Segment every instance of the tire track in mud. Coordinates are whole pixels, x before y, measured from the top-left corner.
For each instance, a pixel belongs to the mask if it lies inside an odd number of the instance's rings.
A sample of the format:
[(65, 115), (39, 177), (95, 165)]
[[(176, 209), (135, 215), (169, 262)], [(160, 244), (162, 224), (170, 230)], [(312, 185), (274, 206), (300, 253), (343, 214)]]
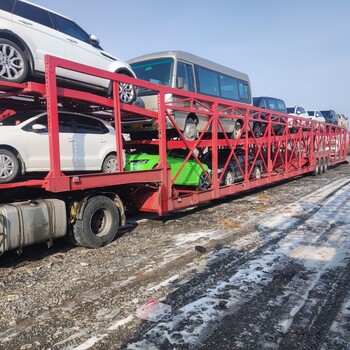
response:
[[(295, 216), (286, 228), (277, 232), (272, 228), (260, 226), (259, 234), (264, 237), (264, 244), (255, 250), (244, 253), (225, 248), (226, 254), (220, 254), (209, 264), (205, 272), (195, 277), (177, 290), (169, 295), (166, 302), (172, 304), (174, 312), (182, 315), (175, 322), (169, 323), (164, 322), (155, 327), (146, 322), (140, 329), (138, 334), (126, 348), (133, 349), (147, 348), (150, 344), (166, 349), (175, 345), (182, 349), (212, 349), (215, 344), (221, 344), (221, 349), (231, 349), (234, 343), (237, 348), (259, 349), (264, 348), (279, 348), (279, 344), (293, 323), (295, 314), (301, 315), (308, 298), (321, 283), (325, 277), (312, 268), (285, 255), (288, 250), (278, 245), (283, 242), (288, 245), (288, 236), (293, 232), (291, 239), (299, 239), (299, 243), (307, 243), (307, 240), (300, 241), (302, 235), (309, 235), (307, 222), (315, 217), (320, 210), (327, 211), (328, 206), (334, 206), (331, 211), (338, 212), (349, 199), (347, 194), (342, 200), (333, 200), (350, 182), (345, 181), (332, 190), (331, 185), (327, 194), (321, 195), (325, 189), (304, 198), (322, 196), (307, 212), (303, 211), (302, 217)], [(335, 233), (337, 225), (324, 223), (314, 234), (314, 241), (327, 243), (326, 237)], [(208, 303), (203, 302), (204, 307), (188, 312), (183, 310), (187, 308), (180, 302), (195, 303), (202, 294), (202, 299), (209, 299)], [(205, 324), (200, 315), (212, 306), (212, 313), (219, 325), (211, 323)], [(244, 270), (250, 271), (249, 264), (256, 267), (260, 276), (254, 280), (245, 279), (249, 274), (244, 277)], [(201, 321), (200, 332), (193, 336), (187, 335), (195, 331)], [(168, 334), (165, 340), (158, 336), (163, 332)], [(235, 274), (241, 274), (241, 279), (233, 278)], [(323, 295), (327, 295), (327, 289), (323, 288)], [(288, 349), (284, 342), (281, 349)], [(232, 303), (233, 294), (236, 298), (236, 302)], [(219, 289), (217, 285), (226, 280)], [(147, 341), (141, 340), (146, 335)], [(325, 314), (320, 313), (321, 320)], [(268, 260), (274, 254), (274, 259)], [(334, 305), (334, 310), (340, 309)], [(342, 282), (344, 278), (339, 277)]]

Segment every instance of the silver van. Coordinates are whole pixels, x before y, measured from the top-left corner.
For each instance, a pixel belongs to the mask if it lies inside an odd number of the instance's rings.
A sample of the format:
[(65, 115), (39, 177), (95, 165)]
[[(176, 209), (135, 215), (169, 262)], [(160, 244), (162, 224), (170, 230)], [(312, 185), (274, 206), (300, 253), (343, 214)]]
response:
[[(130, 65), (138, 78), (150, 82), (210, 96), (251, 105), (252, 101), (250, 83), (248, 75), (189, 53), (181, 51), (169, 51), (149, 54), (131, 59), (127, 61)], [(198, 113), (188, 113), (176, 111), (172, 115), (176, 124), (183, 133), (185, 138), (189, 140), (195, 140), (208, 123), (209, 117), (201, 112), (199, 106)], [(122, 124), (124, 133), (130, 133), (131, 138), (147, 138), (158, 129), (153, 119), (144, 120), (124, 120)], [(237, 138), (240, 134), (244, 119), (221, 118), (224, 130), (233, 138)], [(155, 111), (159, 110), (156, 92), (140, 88), (139, 95), (146, 109)], [(170, 92), (165, 98), (170, 103), (176, 99)], [(173, 125), (167, 119), (167, 129), (172, 129)], [(184, 107), (189, 107), (184, 103)]]

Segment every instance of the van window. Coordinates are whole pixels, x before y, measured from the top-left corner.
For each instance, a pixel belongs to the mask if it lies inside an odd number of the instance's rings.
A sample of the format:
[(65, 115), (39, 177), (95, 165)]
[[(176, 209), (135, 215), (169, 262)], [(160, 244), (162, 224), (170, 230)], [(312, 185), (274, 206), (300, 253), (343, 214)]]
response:
[(184, 63), (179, 61), (177, 64), (177, 79), (179, 78), (183, 78), (184, 84), (184, 90), (195, 92), (194, 83), (193, 72), (192, 65)]
[(159, 59), (144, 61), (139, 63), (135, 63), (131, 64), (131, 66), (137, 77), (140, 79), (154, 83), (161, 84), (167, 86), (171, 86), (173, 67), (174, 60), (171, 58), (163, 58)]
[(16, 6), (15, 4), (14, 14), (30, 20), (45, 26), (53, 28), (52, 22), (49, 13), (45, 10), (24, 2), (17, 1)]
[(220, 79), (221, 95), (224, 98), (232, 100), (239, 100), (239, 93), (236, 79), (224, 75), (220, 75)]
[(215, 96), (220, 96), (219, 82), (217, 73), (208, 69), (199, 66), (196, 67), (197, 80), (198, 92), (201, 93), (208, 95)]

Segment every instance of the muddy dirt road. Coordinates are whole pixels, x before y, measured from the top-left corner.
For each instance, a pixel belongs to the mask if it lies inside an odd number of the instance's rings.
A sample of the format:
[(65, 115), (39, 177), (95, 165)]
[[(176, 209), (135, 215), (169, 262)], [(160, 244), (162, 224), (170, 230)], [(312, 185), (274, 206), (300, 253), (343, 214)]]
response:
[[(49, 250), (43, 245), (26, 248), (21, 256), (9, 252), (0, 258), (0, 349), (194, 349), (350, 349), (350, 168), (348, 164), (335, 167), (319, 177), (305, 176), (274, 186), (158, 218), (150, 216), (129, 216), (129, 222), (115, 242), (99, 250), (72, 248), (60, 240)], [(172, 314), (157, 322), (143, 320), (134, 315), (138, 307), (153, 299), (171, 306)]]

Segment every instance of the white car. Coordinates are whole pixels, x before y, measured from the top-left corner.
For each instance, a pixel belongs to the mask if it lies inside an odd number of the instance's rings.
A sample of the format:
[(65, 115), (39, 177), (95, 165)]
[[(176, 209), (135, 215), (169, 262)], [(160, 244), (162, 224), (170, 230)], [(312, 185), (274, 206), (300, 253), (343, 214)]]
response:
[[(87, 33), (73, 21), (64, 16), (24, 0), (0, 0), (0, 80), (11, 82), (20, 83), (42, 75), (45, 71), (44, 55), (48, 54), (105, 70), (122, 74), (132, 77), (136, 77), (130, 65), (106, 52), (100, 47), (97, 37)], [(70, 83), (74, 83), (95, 90), (100, 90), (109, 96), (112, 90), (112, 86), (109, 80), (104, 79), (93, 76), (62, 69), (57, 70), (61, 80), (66, 80)], [(122, 102), (132, 104), (137, 99), (135, 86), (129, 84), (120, 84), (120, 97)]]
[[(310, 118), (308, 112), (302, 107), (297, 105), (292, 107), (287, 107), (287, 113), (290, 115), (303, 118)], [(288, 127), (293, 131), (297, 131), (300, 122), (296, 121), (292, 118), (288, 118)], [(302, 126), (306, 126), (306, 122), (301, 122)]]
[[(117, 172), (116, 143), (116, 136), (114, 128), (107, 122), (100, 119), (76, 113), (59, 111), (59, 131), (61, 171), (92, 171)], [(27, 111), (12, 115), (0, 121), (0, 183), (7, 183), (12, 181), (20, 174), (31, 172), (45, 172), (50, 170), (49, 144), (47, 111)], [(125, 156), (123, 150), (123, 159), (125, 165)]]

